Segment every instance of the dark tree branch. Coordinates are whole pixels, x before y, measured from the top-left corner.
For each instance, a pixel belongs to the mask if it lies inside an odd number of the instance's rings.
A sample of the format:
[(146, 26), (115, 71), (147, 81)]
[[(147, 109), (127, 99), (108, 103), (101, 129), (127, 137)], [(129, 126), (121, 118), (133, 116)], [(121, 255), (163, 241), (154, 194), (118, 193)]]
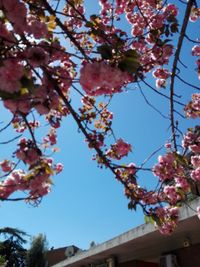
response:
[(177, 68), (178, 63), (182, 47), (183, 41), (187, 27), (191, 11), (193, 4), (193, 0), (189, 0), (187, 4), (187, 5), (181, 30), (180, 35), (178, 42), (176, 51), (174, 57), (171, 76), (170, 93), (170, 118), (171, 122), (172, 138), (175, 151), (177, 151), (176, 136), (175, 126), (174, 111), (174, 92), (175, 80)]
[(69, 32), (67, 28), (55, 14), (55, 12), (46, 0), (44, 0), (43, 3), (44, 6), (49, 13), (50, 14), (52, 15), (55, 16), (55, 20), (55, 21), (57, 24), (65, 33), (70, 40), (80, 52), (84, 57), (85, 58), (88, 60), (90, 60), (90, 59), (83, 49), (74, 37), (72, 33), (70, 31)]
[(180, 81), (189, 86), (193, 88), (194, 89), (196, 89), (200, 91), (200, 87), (199, 87), (188, 82), (183, 79), (178, 75), (175, 76), (180, 80)]

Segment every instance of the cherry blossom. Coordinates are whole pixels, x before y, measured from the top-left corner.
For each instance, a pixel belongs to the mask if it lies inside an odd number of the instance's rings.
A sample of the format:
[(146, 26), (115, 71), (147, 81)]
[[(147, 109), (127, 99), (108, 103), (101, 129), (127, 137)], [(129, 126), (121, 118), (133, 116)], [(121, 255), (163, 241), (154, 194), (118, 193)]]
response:
[(39, 160), (41, 155), (41, 151), (36, 147), (35, 148), (35, 144), (30, 140), (27, 140), (24, 138), (20, 140), (19, 144), (19, 148), (16, 152), (16, 156), (21, 160), (22, 160), (26, 163), (31, 165), (35, 163)]
[(112, 67), (107, 64), (103, 62), (95, 62), (93, 63), (89, 63), (84, 65), (81, 70), (80, 73), (81, 74), (80, 79), (80, 83), (83, 88), (88, 95), (91, 96), (98, 96), (104, 94), (112, 94), (117, 92), (121, 92), (121, 90), (122, 86), (126, 84), (129, 80), (130, 78), (128, 74), (129, 73), (123, 72), (117, 68)]
[(200, 56), (200, 46), (199, 45), (195, 45), (192, 49), (192, 55), (195, 56)]
[(188, 131), (184, 136), (183, 140), (182, 141), (182, 146), (185, 148), (189, 148), (192, 152), (196, 153), (200, 153), (200, 139), (199, 126), (195, 127), (195, 129), (192, 129), (192, 128), (188, 130)]
[(167, 153), (166, 155), (158, 157), (158, 162), (160, 162), (153, 167), (153, 172), (155, 176), (159, 176), (159, 177), (161, 181), (173, 179), (174, 176), (177, 172), (177, 168), (174, 163), (175, 161), (175, 157), (173, 153)]
[(47, 53), (40, 47), (32, 47), (28, 49), (27, 52), (26, 58), (28, 59), (29, 65), (30, 63), (33, 67), (37, 67), (41, 65), (44, 65), (48, 64), (49, 57)]
[(181, 201), (181, 196), (182, 195), (178, 194), (176, 187), (177, 186), (165, 186), (163, 191), (166, 196), (168, 199), (169, 203), (173, 205), (174, 204), (176, 204), (180, 199)]
[(21, 88), (21, 84), (20, 79), (22, 78), (23, 74), (23, 66), (15, 59), (8, 59), (3, 62), (3, 66), (0, 67), (0, 90), (3, 91), (10, 93), (18, 92)]
[(156, 215), (157, 215), (159, 219), (157, 220), (156, 224), (159, 229), (159, 230), (162, 234), (169, 235), (173, 232), (176, 227), (178, 222), (179, 212), (179, 211), (177, 207), (170, 207), (162, 208), (164, 207), (160, 207), (156, 209)]
[(48, 33), (47, 25), (43, 22), (39, 20), (35, 17), (29, 17), (28, 24), (28, 33), (33, 35), (36, 39), (39, 39), (47, 37)]
[(65, 167), (60, 163), (56, 164), (56, 165), (55, 169), (56, 173), (57, 174), (63, 171), (63, 167)]
[(197, 168), (191, 172), (191, 177), (193, 180), (197, 182), (200, 181), (200, 167)]
[(122, 140), (124, 139), (119, 139), (115, 144), (110, 147), (112, 148), (108, 150), (106, 154), (107, 154), (108, 157), (119, 160), (123, 157), (128, 155), (128, 154), (131, 150), (131, 145), (127, 143), (124, 141)]
[(190, 17), (190, 21), (195, 22), (200, 18), (200, 8), (196, 7), (193, 6), (191, 12)]
[(192, 94), (192, 101), (187, 104), (184, 109), (187, 117), (192, 118), (196, 118), (200, 117), (200, 94), (198, 93), (194, 94)]
[(3, 172), (10, 172), (11, 171), (13, 166), (12, 167), (13, 163), (7, 160), (3, 160), (5, 161), (0, 162), (0, 165)]

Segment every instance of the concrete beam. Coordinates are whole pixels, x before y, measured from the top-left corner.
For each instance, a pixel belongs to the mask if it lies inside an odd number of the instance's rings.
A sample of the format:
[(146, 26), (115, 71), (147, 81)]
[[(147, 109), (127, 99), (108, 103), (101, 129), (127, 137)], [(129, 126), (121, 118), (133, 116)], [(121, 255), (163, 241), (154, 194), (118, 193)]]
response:
[[(126, 259), (128, 258), (145, 260), (149, 257), (155, 257), (160, 255), (157, 253), (164, 253), (163, 249), (169, 249), (167, 248), (175, 249), (181, 246), (183, 242), (182, 239), (184, 239), (184, 234), (191, 238), (194, 243), (198, 242), (200, 235), (200, 222), (196, 215), (196, 207), (200, 205), (200, 197), (180, 209), (180, 224), (173, 234), (169, 237), (164, 236), (159, 233), (152, 224), (148, 223), (137, 227), (130, 230), (114, 238), (96, 246), (86, 251), (84, 251), (74, 256), (56, 264), (51, 267), (78, 267), (82, 265), (86, 265), (95, 261), (105, 259), (115, 254), (122, 262), (124, 257)], [(150, 246), (150, 245), (153, 240), (154, 246)]]

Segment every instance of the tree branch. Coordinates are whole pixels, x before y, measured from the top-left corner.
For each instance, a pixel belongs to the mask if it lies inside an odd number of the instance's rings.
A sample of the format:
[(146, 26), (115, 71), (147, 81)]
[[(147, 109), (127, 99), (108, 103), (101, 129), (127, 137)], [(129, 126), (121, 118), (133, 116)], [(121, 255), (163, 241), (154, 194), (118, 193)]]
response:
[(72, 33), (69, 32), (66, 27), (61, 21), (55, 14), (54, 10), (52, 8), (46, 0), (44, 0), (43, 3), (44, 6), (49, 13), (49, 14), (53, 15), (54, 17), (55, 15), (55, 21), (57, 24), (65, 33), (70, 40), (80, 52), (84, 57), (85, 58), (88, 60), (90, 60), (90, 59), (87, 54), (86, 54), (84, 50), (73, 36)]
[(170, 91), (170, 118), (171, 122), (172, 138), (175, 151), (177, 151), (176, 136), (175, 126), (174, 111), (174, 92), (175, 80), (177, 68), (178, 63), (182, 47), (184, 37), (185, 37), (186, 30), (188, 23), (191, 11), (191, 9), (193, 5), (193, 0), (189, 0), (187, 4), (187, 5), (181, 30), (180, 35), (178, 42), (176, 51), (174, 56), (174, 60), (173, 62), (171, 78)]

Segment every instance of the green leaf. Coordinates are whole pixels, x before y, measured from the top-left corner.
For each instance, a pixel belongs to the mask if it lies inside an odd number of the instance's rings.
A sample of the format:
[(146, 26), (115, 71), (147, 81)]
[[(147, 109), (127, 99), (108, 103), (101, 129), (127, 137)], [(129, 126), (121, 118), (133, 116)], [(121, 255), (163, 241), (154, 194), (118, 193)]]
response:
[(140, 67), (140, 63), (134, 60), (135, 59), (128, 58), (123, 59), (121, 62), (120, 62), (118, 66), (122, 71), (126, 71), (130, 73), (131, 74), (136, 73), (139, 67)]
[(132, 49), (129, 50), (124, 53), (125, 57), (131, 58), (137, 60), (135, 59), (139, 60), (139, 55), (136, 50)]
[(87, 21), (85, 24), (85, 27), (90, 28), (92, 28), (94, 25), (95, 24), (91, 21)]
[(97, 51), (100, 53), (102, 58), (105, 59), (111, 59), (112, 57), (112, 49), (108, 44), (104, 44), (102, 45), (98, 47), (97, 46)]
[(124, 57), (122, 59), (119, 63), (118, 67), (123, 71), (126, 71), (130, 73), (131, 74), (136, 73), (140, 65), (139, 55), (136, 50), (130, 49), (124, 53)]

